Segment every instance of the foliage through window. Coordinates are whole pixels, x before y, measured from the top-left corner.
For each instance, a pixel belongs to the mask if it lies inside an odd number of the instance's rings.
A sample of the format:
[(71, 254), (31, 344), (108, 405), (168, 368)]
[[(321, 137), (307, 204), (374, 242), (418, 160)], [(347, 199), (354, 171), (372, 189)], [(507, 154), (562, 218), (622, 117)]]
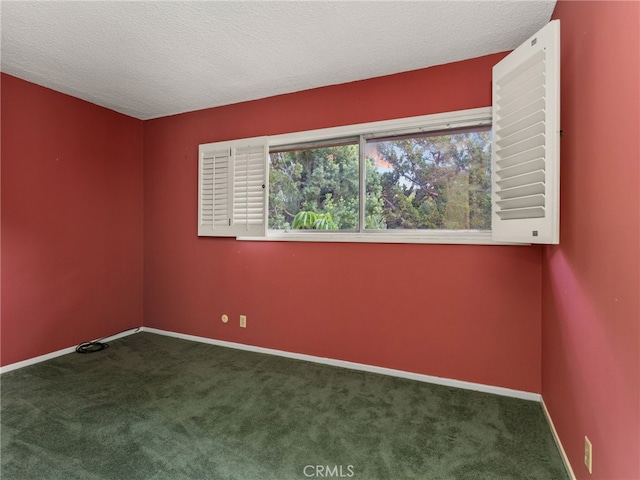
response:
[(358, 228), (359, 182), (359, 150), (357, 140), (353, 142), (326, 145), (318, 148), (313, 147), (279, 150), (271, 149), (269, 157), (269, 228), (283, 230), (294, 229), (345, 230), (354, 230)]
[[(301, 145), (271, 150), (269, 157), (269, 228), (277, 230), (303, 229), (355, 231), (364, 230), (489, 230), (491, 226), (491, 183), (490, 160), (491, 132), (488, 126), (462, 130), (366, 138), (363, 142), (364, 152), (360, 156), (359, 137), (330, 142), (320, 146)], [(364, 215), (360, 214), (360, 205), (364, 205)], [(359, 197), (364, 186), (364, 200)], [(365, 168), (360, 168), (361, 157)], [(363, 171), (364, 182), (359, 178)]]

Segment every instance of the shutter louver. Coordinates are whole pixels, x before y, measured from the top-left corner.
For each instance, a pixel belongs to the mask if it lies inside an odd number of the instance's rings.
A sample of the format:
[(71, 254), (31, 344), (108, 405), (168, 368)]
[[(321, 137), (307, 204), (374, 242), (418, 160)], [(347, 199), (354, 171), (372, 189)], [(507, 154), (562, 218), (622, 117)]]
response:
[(493, 196), (494, 210), (492, 231), (495, 240), (535, 243), (558, 243), (559, 159), (559, 21), (553, 21), (494, 67), (493, 102)]

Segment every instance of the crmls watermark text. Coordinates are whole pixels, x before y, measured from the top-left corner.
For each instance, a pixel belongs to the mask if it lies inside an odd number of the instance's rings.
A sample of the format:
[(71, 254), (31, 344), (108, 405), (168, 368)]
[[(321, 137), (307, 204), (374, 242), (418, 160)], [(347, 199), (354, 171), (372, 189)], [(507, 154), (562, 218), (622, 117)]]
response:
[(345, 466), (341, 465), (335, 465), (331, 466), (327, 465), (306, 465), (303, 469), (304, 477), (311, 478), (349, 478), (355, 475), (354, 465), (349, 465)]

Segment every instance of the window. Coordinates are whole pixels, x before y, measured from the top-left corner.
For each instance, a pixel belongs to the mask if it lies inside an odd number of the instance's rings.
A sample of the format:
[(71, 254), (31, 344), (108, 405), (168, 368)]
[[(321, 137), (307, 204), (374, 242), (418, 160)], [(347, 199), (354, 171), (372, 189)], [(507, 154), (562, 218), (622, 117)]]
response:
[(269, 229), (280, 230), (336, 230), (357, 231), (359, 224), (359, 198), (360, 192), (359, 169), (359, 137), (328, 141), (320, 144), (290, 146), (270, 149), (269, 160), (269, 208), (268, 223)]
[(317, 143), (271, 148), (269, 158), (269, 229), (284, 231), (297, 230), (335, 230), (353, 232), (372, 230), (489, 230), (491, 226), (491, 202), (490, 161), (491, 138), (489, 126), (453, 130), (394, 134), (387, 132), (381, 135), (370, 134)]
[(491, 226), (491, 132), (489, 126), (437, 132), (388, 136), (368, 139), (365, 144), (366, 174), (366, 228), (381, 230), (389, 229), (398, 230), (490, 230)]
[(269, 239), (394, 242), (471, 243), (557, 243), (559, 218), (559, 21), (553, 21), (494, 67), (493, 102), (492, 107), (249, 139), (200, 145), (198, 235)]

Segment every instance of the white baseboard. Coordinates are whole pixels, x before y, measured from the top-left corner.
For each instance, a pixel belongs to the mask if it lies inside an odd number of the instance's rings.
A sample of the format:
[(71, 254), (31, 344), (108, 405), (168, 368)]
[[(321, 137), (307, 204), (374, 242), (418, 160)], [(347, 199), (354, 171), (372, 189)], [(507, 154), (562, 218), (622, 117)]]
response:
[(549, 412), (543, 399), (541, 401), (544, 413), (551, 430), (554, 439), (558, 449), (561, 455), (565, 468), (571, 480), (576, 480), (576, 477), (574, 473), (565, 451), (556, 430)]
[[(540, 394), (465, 381), (427, 375), (358, 363), (279, 350), (237, 343), (184, 334), (147, 327), (137, 327), (117, 334), (99, 339), (101, 341), (108, 341), (127, 336), (141, 331), (230, 348), (285, 357), (305, 361), (391, 376), (446, 386), (540, 402), (567, 471), (571, 480), (577, 480), (558, 435), (550, 415)], [(0, 367), (0, 374), (61, 356), (75, 351), (76, 345), (40, 356)]]
[(147, 327), (141, 327), (142, 331), (188, 340), (236, 349), (279, 356), (339, 367), (397, 377), (446, 386), (489, 393), (504, 396), (540, 402), (541, 394), (476, 383), (427, 375), (358, 363), (279, 350), (231, 342), (184, 334)]
[(0, 374), (35, 364), (74, 352), (76, 347), (69, 347), (46, 354), (36, 357), (21, 361), (15, 363), (0, 367)]
[[(77, 346), (73, 346), (62, 349), (43, 355), (0, 367), (0, 374), (35, 364), (58, 357), (64, 355), (75, 352)], [(104, 342), (127, 336), (140, 331), (142, 327), (134, 327), (132, 329), (109, 336), (93, 340), (91, 341), (98, 341)]]
[[(279, 350), (238, 343), (219, 340), (157, 329), (148, 327), (137, 327), (117, 334), (99, 339), (101, 341), (108, 341), (127, 336), (142, 331), (225, 347), (284, 357), (356, 370), (380, 374), (446, 386), (482, 392), (504, 396), (540, 402), (541, 395), (535, 393), (482, 384), (434, 376), (370, 365)], [(72, 346), (54, 352), (0, 367), (0, 374), (75, 352), (76, 346)]]

